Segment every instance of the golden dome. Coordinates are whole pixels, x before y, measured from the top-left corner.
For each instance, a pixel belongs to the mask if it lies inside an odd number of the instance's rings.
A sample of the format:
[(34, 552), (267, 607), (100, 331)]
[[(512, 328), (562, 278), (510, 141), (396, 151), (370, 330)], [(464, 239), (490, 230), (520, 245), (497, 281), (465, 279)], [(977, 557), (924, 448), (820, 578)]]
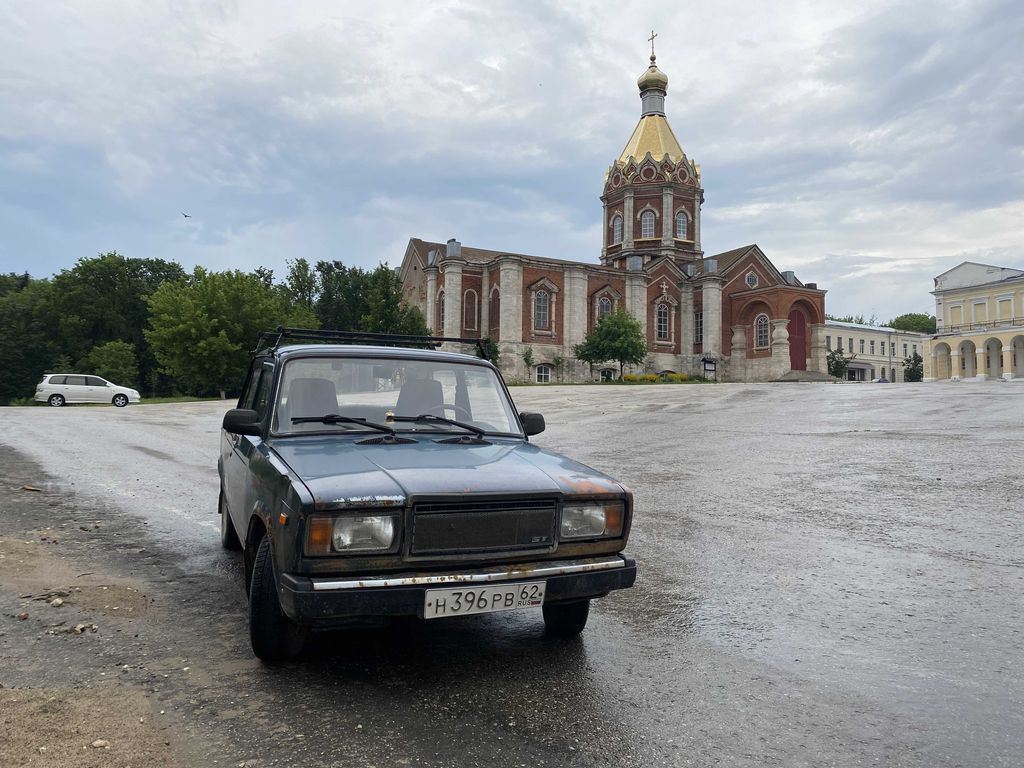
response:
[(648, 69), (642, 74), (638, 80), (638, 86), (641, 92), (651, 89), (667, 90), (668, 78), (656, 65), (656, 57), (652, 54), (650, 58), (651, 63)]

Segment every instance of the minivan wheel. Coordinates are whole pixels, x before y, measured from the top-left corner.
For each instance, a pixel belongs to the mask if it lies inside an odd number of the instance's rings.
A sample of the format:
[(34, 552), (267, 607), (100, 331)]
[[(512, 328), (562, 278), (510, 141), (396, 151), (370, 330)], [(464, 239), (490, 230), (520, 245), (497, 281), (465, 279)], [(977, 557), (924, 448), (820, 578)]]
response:
[(48, 399), (48, 404), (53, 407), (62, 407), (65, 403), (65, 399), (62, 395), (58, 394), (52, 394)]
[(280, 662), (299, 654), (304, 644), (306, 633), (282, 613), (278, 596), (269, 538), (265, 535), (260, 542), (255, 558), (249, 596), (249, 625), (252, 650), (257, 657), (268, 663)]
[(237, 551), (242, 549), (240, 541), (227, 509), (223, 491), (220, 491), (218, 505), (221, 521), (221, 540), (223, 548), (227, 550)]
[(590, 599), (581, 601), (569, 603), (556, 603), (542, 606), (542, 608), (546, 631), (550, 635), (558, 637), (571, 637), (580, 634), (586, 626), (589, 614)]
[(127, 396), (123, 394), (118, 394), (113, 397), (112, 402), (114, 406), (119, 408), (127, 406), (129, 401)]

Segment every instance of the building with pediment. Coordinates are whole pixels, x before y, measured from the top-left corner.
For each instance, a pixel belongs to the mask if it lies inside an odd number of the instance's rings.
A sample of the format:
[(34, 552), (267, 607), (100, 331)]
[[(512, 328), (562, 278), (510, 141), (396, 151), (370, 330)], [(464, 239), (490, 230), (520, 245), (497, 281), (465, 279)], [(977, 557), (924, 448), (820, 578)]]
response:
[(623, 150), (606, 171), (602, 193), (603, 242), (598, 263), (469, 247), (453, 239), (444, 244), (414, 237), (409, 240), (400, 271), (405, 301), (420, 308), (438, 336), (490, 337), (499, 344), (501, 369), (508, 378), (543, 382), (588, 380), (592, 375), (590, 367), (574, 359), (573, 349), (602, 318), (622, 307), (635, 316), (646, 333), (649, 355), (642, 371), (703, 374), (707, 361), (715, 361), (718, 379), (736, 381), (766, 381), (787, 378), (827, 378), (824, 295), (815, 283), (801, 283), (791, 271), (779, 271), (756, 244), (708, 256), (701, 247), (701, 209), (705, 199), (700, 166), (685, 155), (665, 116), (668, 77), (657, 67), (653, 52), (649, 66), (638, 81), (643, 114)]

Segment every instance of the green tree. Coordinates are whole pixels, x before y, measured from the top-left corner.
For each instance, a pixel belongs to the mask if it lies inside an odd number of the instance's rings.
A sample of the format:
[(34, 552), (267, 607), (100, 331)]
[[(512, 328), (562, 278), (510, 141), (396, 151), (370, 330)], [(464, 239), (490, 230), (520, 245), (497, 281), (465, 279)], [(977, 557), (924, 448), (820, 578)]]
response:
[(936, 317), (925, 313), (906, 313), (895, 318), (890, 321), (888, 326), (901, 330), (929, 334), (934, 334), (936, 331)]
[(31, 396), (44, 373), (56, 371), (58, 364), (62, 363), (59, 339), (56, 332), (56, 320), (53, 309), (54, 299), (53, 284), (48, 280), (34, 280), (30, 278), (20, 288), (12, 284), (8, 292), (0, 295), (0, 351), (0, 358), (3, 362), (3, 374), (0, 378), (0, 404), (6, 404), (12, 399)]
[(915, 351), (912, 355), (904, 359), (903, 363), (904, 373), (904, 382), (921, 382), (923, 379), (923, 357)]
[(533, 347), (528, 346), (522, 351), (521, 356), (526, 367), (528, 375), (534, 364)]
[(878, 317), (874, 314), (868, 318), (861, 314), (857, 315), (833, 316), (835, 315), (826, 314), (826, 320), (833, 320), (839, 322), (844, 322), (861, 324), (873, 326), (877, 325), (878, 321)]
[(149, 299), (150, 327), (145, 333), (164, 372), (173, 376), (183, 389), (194, 394), (218, 392), (223, 397), (242, 382), (248, 363), (248, 353), (260, 332), (280, 325), (306, 327), (317, 327), (317, 319), (309, 309), (299, 306), (290, 306), (281, 293), (267, 284), (264, 273), (208, 272), (198, 266), (189, 279), (180, 283), (168, 282), (161, 285)]
[(365, 277), (365, 310), (361, 320), (359, 330), (372, 333), (387, 333), (422, 336), (431, 335), (431, 330), (427, 325), (419, 309), (406, 304), (402, 297), (401, 282), (396, 272), (384, 264), (380, 265)]
[(95, 347), (86, 355), (86, 370), (110, 381), (120, 386), (137, 387), (139, 371), (134, 345), (128, 342), (116, 340)]
[(828, 353), (827, 358), (828, 374), (839, 379), (845, 379), (850, 362), (857, 356), (852, 354), (847, 358), (841, 349), (834, 349)]
[(493, 364), (497, 366), (499, 362), (500, 352), (498, 345), (489, 337), (482, 340), (482, 344), (485, 357)]
[(619, 364), (621, 380), (625, 364), (641, 364), (647, 355), (647, 346), (641, 325), (626, 309), (621, 309), (601, 320), (587, 335), (584, 342), (573, 347), (576, 358), (592, 364), (603, 361), (612, 360)]
[(364, 271), (356, 267), (347, 267), (339, 261), (321, 261), (314, 266), (318, 281), (319, 292), (314, 309), (322, 327), (337, 330), (361, 330), (361, 325), (365, 312), (365, 299), (367, 276)]
[(288, 300), (293, 306), (302, 306), (314, 312), (316, 303), (320, 290), (318, 273), (312, 268), (307, 260), (303, 258), (299, 258), (288, 262), (288, 274), (284, 286), (284, 290)]

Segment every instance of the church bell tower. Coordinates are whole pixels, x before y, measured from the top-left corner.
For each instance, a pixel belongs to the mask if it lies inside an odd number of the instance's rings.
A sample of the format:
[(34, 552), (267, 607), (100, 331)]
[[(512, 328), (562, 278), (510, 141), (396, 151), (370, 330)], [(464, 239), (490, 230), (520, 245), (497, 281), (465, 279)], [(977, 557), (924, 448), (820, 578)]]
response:
[(652, 49), (649, 68), (637, 79), (642, 108), (640, 120), (619, 156), (606, 172), (603, 193), (603, 243), (601, 260), (605, 265), (626, 269), (635, 269), (657, 256), (670, 255), (680, 266), (703, 257), (700, 239), (700, 215), (703, 198), (700, 175), (700, 166), (687, 158), (666, 118), (665, 112), (668, 78), (656, 65), (652, 34)]

